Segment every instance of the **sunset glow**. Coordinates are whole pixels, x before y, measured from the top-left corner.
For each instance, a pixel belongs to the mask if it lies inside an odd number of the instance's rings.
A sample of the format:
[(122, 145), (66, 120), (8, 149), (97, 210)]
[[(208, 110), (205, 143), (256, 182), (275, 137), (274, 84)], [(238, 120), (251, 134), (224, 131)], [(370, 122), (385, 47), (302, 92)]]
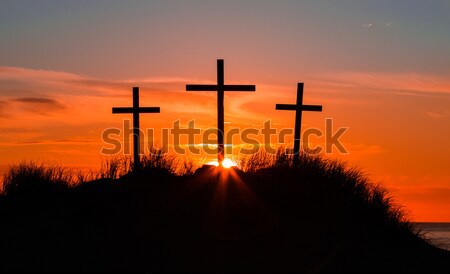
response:
[[(238, 167), (237, 163), (236, 163), (230, 159), (229, 158), (225, 158), (223, 162), (222, 161), (222, 166), (225, 168)], [(218, 167), (219, 165), (218, 161), (210, 161), (212, 162), (208, 162), (207, 165), (212, 165)]]
[[(122, 129), (124, 119), (130, 120), (132, 115), (112, 115), (111, 107), (131, 105), (131, 88), (139, 85), (141, 106), (160, 106), (161, 114), (140, 116), (145, 144), (149, 143), (148, 129), (153, 130), (155, 147), (162, 144), (163, 129), (171, 129), (177, 120), (184, 129), (192, 119), (201, 131), (216, 127), (216, 96), (214, 92), (186, 92), (185, 85), (189, 83), (211, 84), (216, 81), (215, 63), (218, 58), (226, 59), (225, 76), (227, 82), (243, 85), (256, 84), (256, 92), (229, 92), (225, 94), (225, 130), (255, 128), (260, 130), (269, 119), (277, 130), (293, 128), (295, 116), (292, 112), (275, 110), (275, 103), (295, 103), (297, 82), (305, 83), (304, 102), (323, 105), (323, 112), (303, 114), (302, 131), (313, 127), (325, 133), (326, 118), (333, 118), (333, 131), (341, 127), (349, 128), (341, 139), (349, 153), (339, 153), (336, 149), (323, 156), (342, 160), (360, 168), (376, 183), (380, 183), (388, 189), (396, 201), (404, 205), (414, 221), (450, 221), (450, 110), (450, 42), (448, 32), (450, 24), (450, 4), (444, 1), (418, 1), (405, 5), (398, 1), (366, 1), (362, 3), (351, 1), (211, 1), (146, 1), (129, 3), (125, 1), (97, 1), (86, 6), (84, 1), (57, 1), (45, 4), (38, 1), (21, 4), (9, 1), (0, 5), (0, 35), (2, 42), (0, 49), (0, 172), (4, 172), (12, 164), (28, 159), (86, 171), (97, 170), (105, 156), (99, 152), (105, 146), (101, 134), (108, 128)], [(225, 168), (237, 166), (235, 159), (241, 156), (235, 151), (244, 146), (249, 146), (233, 135), (229, 144), (231, 152), (223, 164)], [(259, 134), (253, 138), (273, 146), (292, 146), (293, 136), (288, 134), (282, 143), (275, 134), (269, 141)], [(327, 146), (326, 134), (308, 139), (310, 147)], [(202, 153), (197, 155), (179, 154), (180, 159), (214, 159), (215, 155)], [(186, 147), (207, 143), (199, 138), (191, 142), (182, 136), (179, 141)], [(122, 145), (119, 155), (123, 155), (131, 143), (123, 143), (123, 134), (114, 137)], [(174, 144), (170, 134), (169, 149)]]

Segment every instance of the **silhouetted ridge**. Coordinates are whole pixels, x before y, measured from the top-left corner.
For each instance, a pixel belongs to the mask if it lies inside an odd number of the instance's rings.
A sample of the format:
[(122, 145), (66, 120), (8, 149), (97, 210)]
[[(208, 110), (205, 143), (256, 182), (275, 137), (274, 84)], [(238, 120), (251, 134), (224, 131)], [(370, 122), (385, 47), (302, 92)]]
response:
[(274, 156), (257, 154), (242, 160), (242, 170), (235, 168), (228, 169), (205, 165), (193, 173), (191, 165), (185, 175), (177, 174), (175, 166), (181, 166), (173, 157), (156, 154), (142, 160), (142, 170), (132, 172), (131, 162), (109, 164), (110, 170), (105, 170), (94, 180), (76, 185), (73, 178), (49, 171), (58, 169), (29, 163), (13, 167), (6, 176), (4, 189), (7, 193), (0, 200), (0, 212), (3, 223), (1, 227), (1, 270), (128, 270), (163, 271), (173, 270), (306, 271), (450, 271), (448, 252), (432, 246), (417, 236), (399, 207), (394, 204), (383, 188), (370, 183), (360, 171), (349, 167), (344, 163), (304, 154), (294, 163), (291, 156), (280, 153)]

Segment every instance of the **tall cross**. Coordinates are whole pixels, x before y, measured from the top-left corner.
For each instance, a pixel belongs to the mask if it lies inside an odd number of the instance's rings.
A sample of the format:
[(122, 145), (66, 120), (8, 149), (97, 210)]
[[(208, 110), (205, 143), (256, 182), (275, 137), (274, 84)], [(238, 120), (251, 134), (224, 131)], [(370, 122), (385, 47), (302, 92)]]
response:
[(300, 143), (301, 129), (302, 111), (315, 111), (322, 112), (322, 105), (303, 105), (303, 91), (304, 83), (298, 83), (297, 92), (297, 100), (296, 104), (276, 104), (276, 110), (291, 110), (296, 111), (295, 125), (294, 136), (294, 155), (295, 155), (294, 159), (298, 158), (300, 151)]
[(114, 114), (133, 113), (133, 139), (134, 169), (136, 171), (140, 169), (140, 128), (139, 113), (160, 113), (160, 107), (139, 107), (139, 87), (133, 87), (133, 107), (112, 107), (112, 113)]
[(224, 60), (218, 58), (217, 63), (217, 85), (186, 85), (186, 91), (217, 91), (217, 124), (218, 129), (217, 133), (218, 139), (218, 160), (219, 166), (222, 166), (222, 161), (223, 163), (225, 153), (224, 148), (224, 91), (255, 91), (256, 89), (255, 85), (224, 85)]

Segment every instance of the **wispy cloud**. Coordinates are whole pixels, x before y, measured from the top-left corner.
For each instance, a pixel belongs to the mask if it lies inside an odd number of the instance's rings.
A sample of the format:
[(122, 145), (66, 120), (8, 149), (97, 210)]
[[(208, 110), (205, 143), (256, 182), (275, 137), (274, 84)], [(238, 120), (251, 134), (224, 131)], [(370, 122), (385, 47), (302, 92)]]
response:
[(322, 86), (329, 89), (344, 90), (356, 90), (378, 92), (383, 92), (393, 93), (411, 96), (425, 96), (450, 95), (450, 79), (447, 77), (443, 77), (432, 75), (428, 75), (413, 73), (396, 73), (342, 72), (330, 72), (328, 73), (324, 73), (319, 76), (312, 76), (309, 78), (317, 84), (316, 86)]
[(435, 119), (441, 119), (449, 117), (449, 113), (447, 112), (440, 112), (430, 111), (426, 111), (424, 114), (429, 117)]
[[(113, 81), (68, 73), (20, 68), (0, 67), (0, 107), (4, 106), (5, 111), (0, 110), (0, 117), (5, 117), (0, 124), (3, 143), (36, 145), (51, 144), (57, 144), (56, 140), (78, 140), (74, 137), (80, 136), (86, 139), (98, 141), (103, 130), (108, 127), (120, 125), (124, 119), (130, 119), (131, 115), (111, 115), (111, 107), (132, 106), (131, 87), (140, 86), (140, 100), (141, 106), (159, 106), (163, 114), (153, 115), (143, 115), (142, 124), (157, 128), (170, 126), (173, 121), (180, 119), (196, 119), (199, 125), (215, 121), (214, 117), (216, 100), (214, 92), (185, 92), (185, 83), (210, 83), (211, 80), (173, 78), (167, 77), (132, 79), (125, 79)], [(18, 126), (34, 130), (26, 132), (9, 131), (5, 129)], [(230, 115), (233, 109), (229, 107)], [(233, 99), (227, 102), (234, 103)], [(39, 115), (29, 115), (31, 113)]]
[(18, 98), (14, 99), (14, 101), (24, 103), (41, 104), (45, 104), (54, 105), (59, 104), (56, 100), (47, 98), (29, 98), (25, 97), (27, 98)]
[[(203, 113), (212, 109), (213, 105), (213, 94), (209, 92), (185, 92), (185, 83), (201, 83), (210, 81), (195, 79), (187, 79), (176, 77), (157, 77), (137, 79), (124, 79), (115, 81), (95, 78), (71, 73), (11, 67), (0, 67), (0, 96), (8, 103), (15, 103), (22, 109), (45, 115), (49, 114), (51, 110), (66, 110), (73, 113), (79, 111), (85, 113), (94, 109), (100, 110), (107, 107), (131, 105), (131, 88), (139, 85), (141, 92), (141, 104), (160, 106), (166, 114), (175, 113)], [(204, 103), (211, 101), (211, 105)], [(109, 115), (110, 111), (104, 112)]]
[(371, 22), (362, 24), (362, 27), (365, 28), (388, 28), (392, 26), (394, 24), (391, 22), (373, 23), (369, 23)]
[(174, 77), (156, 77), (136, 79), (108, 80), (95, 78), (87, 76), (64, 72), (42, 70), (12, 67), (0, 67), (0, 96), (11, 97), (9, 96), (45, 97), (46, 94), (70, 96), (96, 96), (119, 97), (130, 91), (131, 87), (138, 86), (142, 89), (149, 89), (154, 93), (160, 92), (169, 93), (185, 92), (184, 88), (186, 83), (194, 81), (198, 83), (208, 82), (204, 80), (197, 80)]
[(20, 107), (25, 110), (35, 113), (43, 115), (48, 115), (51, 113), (59, 111), (66, 109), (66, 107), (57, 100), (50, 98), (44, 98), (26, 97), (21, 98), (15, 98), (10, 101), (13, 103), (19, 103)]
[(33, 145), (40, 144), (38, 145), (51, 144), (68, 144), (66, 145), (75, 144), (87, 144), (92, 143), (96, 144), (97, 143), (101, 143), (101, 141), (92, 140), (88, 139), (58, 139), (56, 140), (39, 140), (21, 141), (17, 142), (14, 144), (23, 145)]

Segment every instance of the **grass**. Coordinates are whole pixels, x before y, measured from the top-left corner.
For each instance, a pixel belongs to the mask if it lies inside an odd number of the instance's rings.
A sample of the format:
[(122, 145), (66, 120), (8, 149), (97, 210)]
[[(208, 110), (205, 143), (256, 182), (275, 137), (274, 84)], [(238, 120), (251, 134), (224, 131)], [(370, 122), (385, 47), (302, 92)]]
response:
[[(306, 173), (310, 176), (314, 177), (316, 182), (325, 181), (355, 200), (363, 207), (368, 208), (374, 216), (382, 217), (387, 224), (406, 230), (412, 230), (411, 224), (407, 216), (399, 205), (395, 203), (393, 197), (389, 196), (388, 191), (380, 185), (369, 183), (369, 179), (360, 170), (350, 167), (345, 163), (315, 155), (301, 154), (298, 161), (294, 163), (292, 155), (287, 155), (280, 149), (277, 154), (273, 155), (261, 152), (242, 158), (240, 166), (243, 171), (253, 175), (264, 170), (282, 170), (283, 173), (290, 172), (292, 177), (301, 176)], [(51, 191), (59, 191), (92, 181), (103, 179), (116, 180), (128, 174), (133, 173), (133, 163), (130, 157), (111, 157), (104, 160), (99, 172), (83, 172), (71, 170), (57, 165), (46, 166), (42, 163), (30, 162), (23, 162), (10, 168), (3, 178), (3, 186), (2, 193), (7, 194), (26, 194), (37, 195)], [(155, 150), (141, 158), (142, 171), (140, 172), (150, 174), (157, 171), (180, 176), (192, 175), (198, 167), (194, 161), (190, 160), (181, 161), (173, 155), (165, 154), (161, 151)]]
[[(285, 153), (280, 148), (277, 154), (273, 155), (261, 152), (241, 158), (240, 165), (242, 170), (250, 174), (256, 174), (265, 170), (287, 172), (293, 178), (298, 176), (303, 177), (305, 173), (314, 178), (314, 182), (325, 182), (338, 191), (344, 193), (361, 207), (369, 210), (372, 216), (376, 216), (388, 225), (407, 231), (413, 231), (412, 226), (402, 207), (395, 203), (393, 197), (389, 196), (388, 191), (380, 185), (370, 183), (368, 178), (360, 170), (349, 167), (346, 163), (324, 158), (316, 155), (301, 154), (298, 161), (294, 162), (293, 156)], [(33, 162), (23, 162), (13, 166), (9, 170), (4, 176), (2, 193), (7, 194), (24, 194), (37, 195), (51, 191), (61, 191), (73, 186), (77, 186), (91, 181), (102, 180), (116, 180), (128, 174), (133, 173), (133, 163), (131, 157), (111, 157), (104, 160), (99, 172), (83, 172), (71, 170), (55, 165), (47, 166)], [(143, 156), (141, 160), (142, 168), (141, 172), (149, 174), (162, 171), (168, 174), (181, 176), (192, 175), (198, 167), (194, 161), (190, 160), (181, 161), (173, 155), (169, 155), (157, 150), (153, 150), (150, 154)]]
[[(253, 175), (265, 170), (286, 172), (290, 173), (293, 178), (297, 176), (303, 177), (303, 173), (314, 178), (315, 183), (325, 181), (339, 191), (349, 196), (363, 207), (369, 209), (372, 215), (383, 219), (385, 223), (400, 229), (412, 231), (412, 226), (406, 214), (383, 187), (369, 182), (368, 178), (360, 170), (349, 167), (346, 163), (324, 158), (320, 156), (302, 153), (297, 162), (293, 162), (293, 156), (285, 153), (280, 149), (277, 154), (273, 155), (261, 152), (241, 158), (240, 166), (243, 171)], [(104, 160), (99, 172), (83, 172), (71, 170), (55, 165), (46, 166), (35, 162), (23, 162), (10, 168), (3, 178), (3, 186), (2, 193), (7, 194), (25, 194), (38, 195), (46, 192), (64, 190), (72, 186), (76, 186), (101, 179), (116, 180), (128, 174), (133, 173), (133, 163), (131, 157), (111, 157)], [(141, 160), (142, 168), (141, 172), (149, 174), (157, 171), (180, 176), (192, 175), (198, 167), (193, 160), (181, 161), (173, 155), (169, 155), (154, 149), (150, 154), (143, 156)]]
[(302, 152), (296, 161), (294, 161), (294, 156), (285, 153), (283, 149), (279, 149), (275, 155), (260, 152), (243, 158), (241, 163), (241, 167), (244, 171), (255, 174), (262, 170), (278, 170), (282, 173), (290, 173), (291, 179), (305, 177), (305, 173), (306, 175), (313, 178), (314, 183), (319, 183), (324, 182), (335, 191), (346, 194), (349, 199), (355, 200), (363, 208), (368, 208), (373, 216), (377, 216), (389, 225), (393, 226), (406, 231), (412, 231), (413, 229), (409, 218), (402, 206), (396, 203), (394, 199), (382, 185), (373, 183), (361, 170), (350, 166), (344, 162), (332, 159), (327, 159), (320, 155), (312, 155)]
[(122, 157), (106, 158), (98, 172), (83, 173), (56, 166), (25, 162), (12, 166), (3, 179), (4, 196), (0, 198), (0, 215), (4, 224), (0, 229), (0, 270), (44, 270), (49, 271), (72, 270), (143, 270), (148, 271), (185, 270), (296, 271), (361, 271), (369, 269), (380, 271), (438, 270), (443, 267), (448, 270), (449, 254), (431, 246), (417, 236), (403, 210), (382, 186), (372, 183), (364, 173), (339, 161), (302, 153), (296, 161), (281, 150), (275, 155), (259, 153), (241, 159), (240, 170), (232, 169), (200, 168), (191, 160), (184, 160), (155, 150), (141, 159), (142, 169), (134, 172), (131, 158)]
[(71, 172), (60, 166), (46, 166), (31, 161), (29, 162), (22, 162), (17, 165), (11, 166), (7, 173), (4, 175), (2, 183), (2, 192), (6, 194), (37, 194), (48, 191), (62, 189), (67, 187), (74, 182), (74, 179)]
[[(75, 169), (69, 169), (58, 165), (41, 163), (30, 161), (24, 161), (11, 166), (5, 174), (0, 182), (0, 194), (25, 193), (35, 194), (51, 190), (64, 189), (84, 184), (92, 181), (103, 180), (116, 180), (124, 176), (134, 172), (132, 158), (128, 156), (112, 156), (103, 159), (100, 168), (97, 172), (93, 171), (83, 171)], [(173, 155), (167, 154), (160, 150), (152, 149), (150, 153), (141, 157), (141, 173), (151, 173), (157, 171), (179, 176), (192, 175), (200, 165), (192, 159), (182, 159)]]

